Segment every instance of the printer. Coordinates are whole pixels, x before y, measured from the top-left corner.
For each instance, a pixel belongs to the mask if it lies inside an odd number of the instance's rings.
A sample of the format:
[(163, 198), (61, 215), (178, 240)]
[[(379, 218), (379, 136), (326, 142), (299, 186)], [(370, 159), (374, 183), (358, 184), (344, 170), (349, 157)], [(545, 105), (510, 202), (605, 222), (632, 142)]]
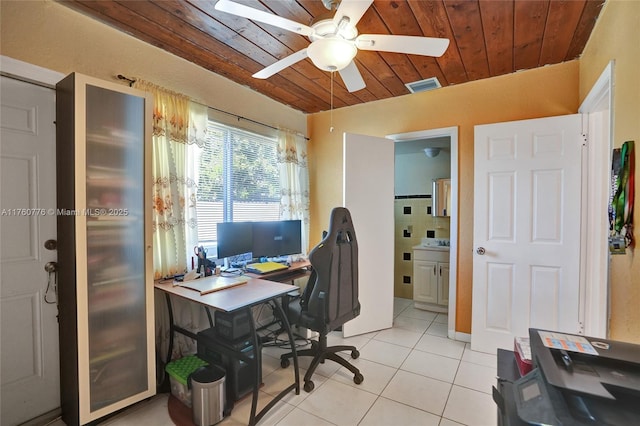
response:
[(522, 377), (505, 371), (505, 363), (500, 360), (508, 351), (499, 350), (498, 370), (498, 389), (494, 388), (494, 398), (499, 408), (499, 425), (640, 425), (640, 345), (539, 329), (530, 328), (529, 335), (534, 370)]

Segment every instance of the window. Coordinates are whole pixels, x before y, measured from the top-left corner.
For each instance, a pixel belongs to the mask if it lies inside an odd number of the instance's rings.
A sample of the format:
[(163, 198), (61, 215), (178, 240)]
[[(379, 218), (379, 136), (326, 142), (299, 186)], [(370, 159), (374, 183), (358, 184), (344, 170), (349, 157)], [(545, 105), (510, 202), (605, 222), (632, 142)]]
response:
[(281, 195), (279, 169), (277, 161), (277, 142), (275, 138), (254, 133), (215, 122), (209, 120), (207, 141), (199, 156), (197, 205), (198, 235), (199, 242), (207, 246), (214, 246), (217, 240), (216, 227), (217, 222), (234, 221), (263, 221), (280, 219), (280, 199)]

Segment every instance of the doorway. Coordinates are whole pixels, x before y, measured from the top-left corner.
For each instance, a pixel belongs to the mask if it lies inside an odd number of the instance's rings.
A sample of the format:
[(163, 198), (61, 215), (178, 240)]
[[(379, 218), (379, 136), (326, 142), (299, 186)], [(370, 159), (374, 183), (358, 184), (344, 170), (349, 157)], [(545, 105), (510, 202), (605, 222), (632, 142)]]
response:
[[(442, 224), (446, 223), (449, 235), (449, 264), (450, 270), (448, 287), (449, 291), (448, 298), (448, 337), (453, 339), (456, 337), (455, 326), (457, 266), (457, 240), (458, 218), (458, 127), (453, 127), (388, 135), (387, 138), (394, 140), (397, 151), (404, 152), (416, 151), (420, 148), (421, 154), (425, 159), (429, 154), (425, 153), (424, 149), (430, 147), (441, 148), (440, 155), (448, 155), (450, 159), (449, 170), (451, 182), (451, 196), (450, 217), (441, 220)], [(409, 228), (407, 224), (401, 224), (399, 229), (396, 225), (396, 232), (406, 232), (410, 234), (416, 232), (420, 233), (421, 229)], [(412, 268), (412, 260), (403, 260), (407, 257), (413, 257), (405, 255), (404, 250), (400, 253), (395, 253), (396, 259), (403, 259), (396, 261), (410, 264), (409, 268)], [(425, 192), (431, 194), (431, 182), (423, 184), (429, 186)], [(411, 281), (413, 277), (406, 278), (404, 271), (402, 275), (403, 280)], [(420, 244), (421, 237), (412, 239)], [(432, 200), (428, 198), (425, 203), (431, 205)], [(424, 215), (428, 214), (425, 207)], [(426, 233), (422, 237), (427, 237)]]

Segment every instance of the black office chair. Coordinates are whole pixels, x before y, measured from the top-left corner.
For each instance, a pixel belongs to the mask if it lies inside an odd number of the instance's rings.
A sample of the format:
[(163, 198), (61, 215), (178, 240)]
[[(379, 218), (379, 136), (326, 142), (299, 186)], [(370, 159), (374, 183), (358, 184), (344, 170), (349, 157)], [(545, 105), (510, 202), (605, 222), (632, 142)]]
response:
[[(323, 239), (309, 254), (312, 271), (306, 287), (300, 297), (286, 303), (284, 307), (290, 323), (313, 330), (319, 333), (318, 341), (312, 341), (311, 348), (297, 351), (297, 356), (314, 356), (304, 379), (304, 391), (311, 392), (315, 385), (310, 379), (318, 365), (328, 359), (338, 363), (354, 373), (354, 383), (359, 384), (365, 379), (358, 369), (336, 353), (343, 351), (350, 351), (353, 359), (359, 358), (359, 351), (353, 346), (327, 346), (327, 334), (359, 315), (360, 309), (358, 298), (358, 249), (356, 236), (350, 213), (346, 208), (337, 207), (332, 210), (329, 229)], [(284, 369), (289, 365), (292, 352), (281, 355), (281, 365)]]

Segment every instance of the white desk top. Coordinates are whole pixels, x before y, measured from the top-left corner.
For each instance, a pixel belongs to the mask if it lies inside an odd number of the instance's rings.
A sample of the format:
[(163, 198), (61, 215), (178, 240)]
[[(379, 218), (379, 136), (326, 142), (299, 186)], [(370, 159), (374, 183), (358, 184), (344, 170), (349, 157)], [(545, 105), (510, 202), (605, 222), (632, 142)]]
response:
[[(176, 296), (220, 310), (229, 312), (241, 308), (252, 306), (266, 301), (295, 290), (295, 287), (290, 285), (256, 278), (252, 278), (245, 284), (239, 285), (203, 295), (197, 291), (179, 286), (174, 286), (172, 282), (163, 283), (157, 282), (153, 285), (157, 289)], [(206, 280), (206, 277), (199, 280)]]

